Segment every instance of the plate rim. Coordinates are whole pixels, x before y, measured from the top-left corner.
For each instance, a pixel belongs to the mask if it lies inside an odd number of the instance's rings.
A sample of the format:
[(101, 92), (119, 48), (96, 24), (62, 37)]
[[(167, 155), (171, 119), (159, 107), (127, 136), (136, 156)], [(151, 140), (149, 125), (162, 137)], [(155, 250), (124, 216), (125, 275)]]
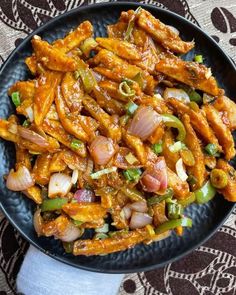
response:
[[(24, 238), (28, 242), (43, 253), (52, 258), (65, 264), (72, 266), (76, 268), (99, 273), (120, 274), (137, 273), (142, 272), (149, 271), (161, 268), (169, 264), (179, 260), (193, 252), (197, 248), (203, 244), (212, 237), (225, 222), (230, 215), (233, 211), (236, 206), (236, 204), (232, 204), (232, 208), (231, 208), (220, 222), (210, 231), (206, 237), (189, 249), (182, 253), (161, 263), (150, 264), (147, 266), (145, 266), (128, 269), (121, 270), (113, 269), (96, 268), (88, 266), (82, 264), (78, 264), (72, 261), (64, 260), (64, 256), (59, 256), (42, 248), (42, 247), (28, 237), (26, 233), (16, 224), (14, 220), (7, 212), (1, 201), (0, 201), (0, 208), (7, 219), (10, 223)], [(236, 65), (227, 53), (218, 44), (211, 36), (204, 32), (202, 28), (180, 15), (172, 11), (164, 9), (155, 5), (140, 3), (136, 2), (118, 1), (120, 2), (108, 2), (98, 3), (77, 7), (59, 15), (53, 18), (34, 30), (22, 40), (22, 41), (10, 54), (3, 63), (0, 68), (0, 77), (5, 68), (8, 64), (11, 59), (25, 44), (29, 42), (34, 35), (39, 33), (52, 24), (56, 21), (67, 16), (71, 14), (83, 12), (83, 11), (91, 8), (102, 7), (123, 6), (136, 7), (140, 6), (147, 9), (152, 9), (156, 10), (161, 13), (164, 12), (180, 20), (180, 22), (184, 22), (188, 25), (192, 26), (202, 34), (206, 38), (212, 42), (226, 59), (234, 71), (236, 72)]]

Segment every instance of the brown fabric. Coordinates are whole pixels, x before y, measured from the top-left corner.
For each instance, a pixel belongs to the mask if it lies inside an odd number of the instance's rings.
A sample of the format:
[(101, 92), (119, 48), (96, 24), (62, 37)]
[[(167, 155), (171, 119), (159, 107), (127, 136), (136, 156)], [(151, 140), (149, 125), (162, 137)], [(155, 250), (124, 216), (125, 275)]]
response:
[[(158, 270), (137, 274), (126, 275), (119, 292), (120, 295), (130, 294), (145, 295), (157, 294), (190, 295), (200, 294), (204, 295), (217, 294), (232, 295), (236, 293), (236, 225), (236, 209), (223, 227), (206, 243), (191, 254), (179, 261), (168, 265), (164, 268)], [(55, 16), (76, 7), (101, 2), (110, 2), (101, 0), (0, 0), (0, 64), (4, 61), (13, 49), (33, 30)], [(139, 1), (174, 11), (200, 26), (218, 42), (232, 58), (236, 63), (236, 0), (163, 0), (157, 1), (153, 0)], [(12, 227), (0, 212), (0, 295), (15, 295), (15, 278), (22, 262), (27, 249), (28, 245), (23, 239)]]

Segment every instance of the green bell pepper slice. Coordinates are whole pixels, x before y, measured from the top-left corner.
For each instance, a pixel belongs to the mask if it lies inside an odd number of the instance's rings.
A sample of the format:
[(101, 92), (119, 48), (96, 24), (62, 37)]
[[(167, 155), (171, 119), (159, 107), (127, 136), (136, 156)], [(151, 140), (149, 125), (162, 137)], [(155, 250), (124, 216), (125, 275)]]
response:
[(147, 204), (150, 206), (157, 204), (169, 198), (172, 198), (173, 196), (173, 189), (169, 188), (164, 195), (157, 195), (152, 197), (147, 200)]
[(164, 123), (167, 127), (171, 127), (176, 128), (178, 129), (178, 133), (177, 140), (182, 141), (184, 141), (186, 135), (186, 131), (184, 126), (182, 122), (175, 116), (170, 114), (162, 114), (162, 119)]
[(41, 206), (41, 210), (42, 212), (49, 211), (53, 211), (60, 210), (64, 204), (68, 203), (68, 199), (64, 198), (56, 198), (54, 199), (50, 199), (44, 200)]
[(166, 221), (166, 222), (160, 225), (155, 229), (155, 233), (158, 234), (160, 234), (169, 230), (175, 229), (175, 228), (179, 226), (186, 227), (192, 227), (192, 220), (189, 218), (187, 217), (183, 217), (178, 219), (172, 220)]
[(214, 197), (216, 193), (216, 189), (211, 185), (210, 181), (207, 181), (202, 187), (194, 192), (195, 193), (196, 201), (199, 204), (203, 204), (209, 201)]

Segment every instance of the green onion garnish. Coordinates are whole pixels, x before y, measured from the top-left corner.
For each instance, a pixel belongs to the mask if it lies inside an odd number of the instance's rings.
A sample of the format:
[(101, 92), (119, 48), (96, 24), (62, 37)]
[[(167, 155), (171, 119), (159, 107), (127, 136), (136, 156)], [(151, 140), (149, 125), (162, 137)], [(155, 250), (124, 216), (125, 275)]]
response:
[(70, 145), (71, 147), (72, 148), (76, 150), (77, 150), (81, 147), (82, 143), (83, 142), (77, 139), (73, 139)]
[(183, 143), (180, 141), (178, 141), (173, 144), (169, 146), (169, 150), (173, 153), (175, 153), (179, 151), (183, 148)]
[(213, 144), (211, 143), (209, 144), (205, 147), (205, 151), (210, 155), (214, 156), (218, 151), (218, 149), (216, 145), (217, 144)]
[(193, 101), (197, 103), (202, 103), (202, 98), (200, 94), (194, 90), (190, 91), (188, 94), (191, 102), (192, 101)]
[(103, 175), (111, 173), (117, 171), (117, 167), (110, 167), (112, 168), (107, 168), (96, 172), (91, 174), (90, 177), (93, 179), (98, 179)]
[(158, 155), (159, 154), (163, 151), (162, 144), (163, 143), (157, 143), (152, 145), (152, 149), (154, 152), (154, 153)]
[(168, 218), (171, 219), (178, 219), (183, 213), (183, 209), (181, 205), (177, 203), (168, 203), (167, 206)]
[(133, 97), (135, 95), (135, 91), (136, 90), (132, 89), (131, 88), (127, 81), (124, 81), (119, 84), (119, 88), (118, 88), (121, 95), (125, 96), (126, 97)]
[(97, 233), (97, 235), (96, 233), (94, 237), (95, 239), (96, 240), (101, 240), (105, 239), (109, 237), (107, 234), (103, 233)]
[(124, 171), (123, 172), (124, 177), (129, 181), (135, 181), (139, 180), (140, 177), (142, 173), (141, 169), (137, 168), (138, 169), (128, 169)]
[(169, 198), (172, 198), (174, 194), (173, 191), (173, 189), (169, 188), (165, 191), (167, 192), (163, 195), (156, 195), (152, 197), (147, 200), (147, 204), (150, 206), (160, 203), (165, 200)]
[(30, 126), (30, 122), (27, 120), (25, 120), (22, 125), (22, 126), (27, 128), (28, 127)]
[(201, 55), (195, 55), (194, 60), (194, 61), (199, 63), (203, 63), (203, 56)]
[(20, 106), (21, 103), (20, 98), (20, 93), (18, 92), (13, 92), (11, 95), (12, 101), (16, 107)]
[(103, 223), (105, 224), (100, 228), (96, 228), (95, 231), (97, 233), (105, 233), (109, 232), (109, 225), (107, 223)]
[(133, 113), (138, 109), (138, 105), (133, 102), (128, 102), (130, 103), (126, 104), (125, 108), (127, 112), (127, 114), (131, 115), (135, 114)]

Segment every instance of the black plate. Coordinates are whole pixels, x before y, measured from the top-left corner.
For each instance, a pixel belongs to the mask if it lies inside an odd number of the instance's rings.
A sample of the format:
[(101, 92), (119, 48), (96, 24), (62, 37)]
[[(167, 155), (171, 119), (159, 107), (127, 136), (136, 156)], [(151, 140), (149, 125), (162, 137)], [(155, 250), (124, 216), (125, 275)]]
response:
[[(122, 273), (137, 272), (161, 267), (182, 257), (192, 251), (211, 236), (222, 224), (233, 208), (233, 204), (226, 201), (219, 194), (210, 202), (204, 205), (192, 205), (186, 211), (186, 215), (193, 219), (193, 228), (185, 231), (184, 237), (177, 237), (174, 233), (168, 238), (160, 242), (156, 242), (149, 245), (139, 245), (129, 250), (105, 256), (81, 257), (75, 257), (64, 253), (60, 243), (52, 238), (37, 238), (32, 223), (32, 214), (35, 207), (32, 202), (20, 194), (9, 191), (6, 187), (2, 176), (7, 173), (14, 166), (15, 158), (14, 145), (1, 140), (0, 149), (0, 157), (1, 161), (0, 172), (0, 194), (1, 208), (11, 223), (29, 242), (48, 255), (58, 260), (76, 267), (92, 271), (114, 273)], [(1, 69), (0, 74), (0, 117), (5, 118), (14, 112), (14, 108), (7, 94), (7, 89), (15, 82), (19, 80), (27, 80), (30, 75), (24, 63), (24, 59), (31, 54), (32, 50), (30, 40), (35, 33), (50, 42), (63, 36), (84, 20), (89, 20), (93, 23), (96, 36), (106, 36), (106, 25), (116, 22), (122, 10), (135, 9), (138, 5), (134, 3), (120, 2), (95, 5), (72, 10), (50, 21), (32, 33), (14, 50)], [(174, 26), (180, 30), (182, 38), (186, 40), (195, 39), (196, 45), (195, 49), (188, 53), (185, 57), (190, 61), (197, 52), (203, 54), (205, 64), (211, 68), (219, 83), (220, 87), (224, 88), (228, 97), (236, 97), (235, 92), (236, 70), (232, 62), (212, 38), (205, 34), (202, 30), (183, 18), (171, 12), (149, 5), (141, 5), (165, 23)]]

